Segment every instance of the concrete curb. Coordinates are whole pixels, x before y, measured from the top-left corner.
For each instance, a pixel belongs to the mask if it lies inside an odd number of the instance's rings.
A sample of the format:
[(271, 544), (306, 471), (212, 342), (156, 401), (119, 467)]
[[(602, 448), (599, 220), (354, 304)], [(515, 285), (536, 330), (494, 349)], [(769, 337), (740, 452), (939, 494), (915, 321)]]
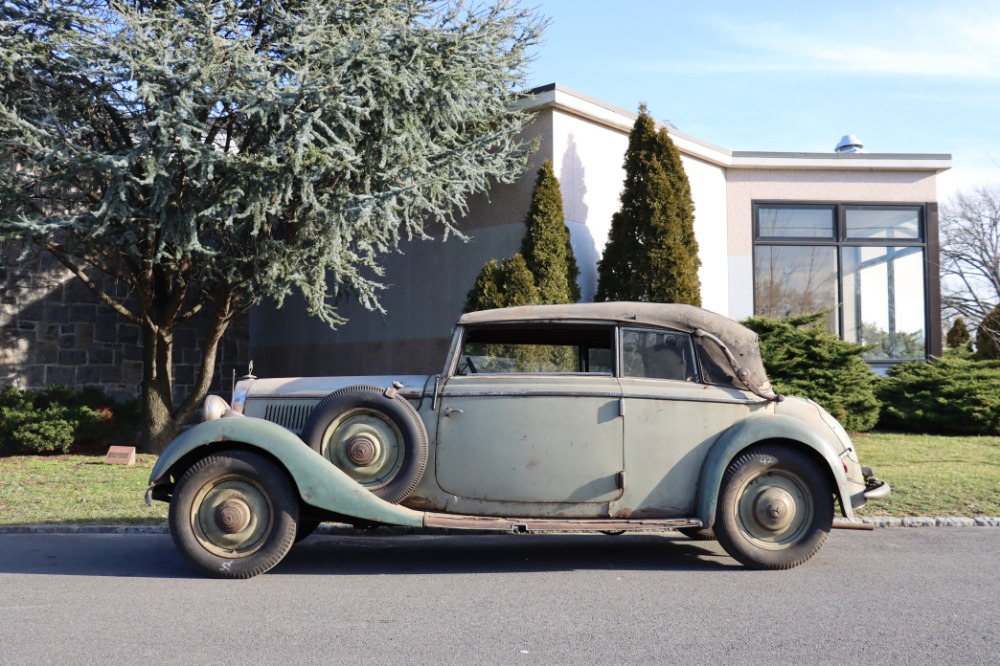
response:
[[(49, 525), (0, 526), (0, 535), (17, 534), (125, 534), (158, 535), (169, 534), (169, 527), (165, 525), (152, 526), (132, 525), (84, 525), (57, 524)], [(868, 517), (853, 520), (854, 523), (871, 525), (882, 528), (909, 527), (1000, 527), (1000, 517), (979, 517), (975, 518), (957, 517)], [(394, 536), (414, 534), (433, 535), (461, 534), (470, 535), (494, 535), (507, 533), (499, 530), (463, 530), (436, 528), (418, 528), (389, 526), (376, 528), (369, 530), (356, 530), (350, 525), (335, 523), (322, 523), (313, 534), (327, 535), (350, 536), (362, 533), (372, 533), (376, 535)]]

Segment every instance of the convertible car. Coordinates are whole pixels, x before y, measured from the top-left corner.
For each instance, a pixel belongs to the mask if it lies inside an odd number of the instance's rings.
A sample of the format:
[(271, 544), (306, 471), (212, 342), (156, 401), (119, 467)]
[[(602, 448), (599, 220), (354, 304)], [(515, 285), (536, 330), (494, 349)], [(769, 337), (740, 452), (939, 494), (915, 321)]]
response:
[(247, 578), (276, 566), (292, 546), (326, 520), (363, 526), (390, 525), (522, 532), (676, 530), (695, 539), (716, 539), (731, 556), (751, 569), (785, 569), (801, 564), (818, 552), (832, 527), (864, 527), (851, 520), (856, 508), (891, 491), (861, 464), (848, 434), (832, 416), (811, 400), (774, 394), (764, 370), (755, 334), (732, 320), (692, 306), (644, 303), (592, 303), (520, 307), (465, 314), (458, 320), (442, 371), (436, 375), (258, 379), (249, 374), (236, 384), (231, 406), (216, 395), (205, 400), (202, 422), (182, 432), (157, 461), (145, 499), (169, 502), (169, 526), (176, 547), (198, 570), (215, 577)]

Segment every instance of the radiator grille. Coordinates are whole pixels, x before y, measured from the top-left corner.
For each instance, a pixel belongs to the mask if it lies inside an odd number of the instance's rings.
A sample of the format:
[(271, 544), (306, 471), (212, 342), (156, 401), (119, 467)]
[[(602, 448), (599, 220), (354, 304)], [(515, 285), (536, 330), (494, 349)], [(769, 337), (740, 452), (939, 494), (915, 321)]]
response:
[(300, 434), (308, 417), (317, 401), (309, 401), (285, 401), (270, 403), (266, 405), (263, 418), (282, 426), (291, 431)]

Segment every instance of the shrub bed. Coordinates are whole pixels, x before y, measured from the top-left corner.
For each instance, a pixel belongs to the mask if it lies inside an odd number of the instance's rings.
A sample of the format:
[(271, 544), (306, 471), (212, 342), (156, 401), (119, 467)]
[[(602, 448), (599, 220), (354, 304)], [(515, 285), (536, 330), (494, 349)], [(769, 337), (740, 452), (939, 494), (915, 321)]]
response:
[(775, 390), (779, 393), (807, 397), (821, 405), (849, 431), (856, 432), (870, 430), (878, 421), (881, 403), (876, 394), (876, 386), (879, 380), (861, 356), (870, 347), (845, 341), (828, 331), (820, 323), (827, 313), (795, 316), (782, 319), (753, 317), (742, 322), (758, 334), (764, 364)]
[(138, 401), (117, 401), (95, 388), (88, 388), (78, 392), (62, 386), (54, 385), (39, 392), (22, 390), (10, 385), (0, 392), (0, 456), (69, 453), (99, 446), (116, 436), (133, 439), (138, 423)]
[(884, 405), (879, 427), (891, 430), (935, 434), (1000, 435), (1000, 361), (974, 361), (965, 356), (955, 354), (925, 363), (921, 362), (908, 363), (892, 369), (879, 388), (878, 394)]

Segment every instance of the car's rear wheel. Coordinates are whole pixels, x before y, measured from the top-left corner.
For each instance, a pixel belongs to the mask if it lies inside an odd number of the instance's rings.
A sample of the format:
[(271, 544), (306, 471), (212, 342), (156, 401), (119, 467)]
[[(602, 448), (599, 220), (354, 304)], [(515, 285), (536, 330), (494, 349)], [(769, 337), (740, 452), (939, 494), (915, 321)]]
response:
[(298, 496), (286, 473), (265, 457), (247, 451), (230, 451), (210, 455), (196, 462), (183, 474), (177, 484), (170, 504), (169, 523), (172, 540), (186, 559), (207, 575), (220, 578), (248, 578), (272, 569), (287, 553), (294, 541), (299, 510)]
[(742, 453), (730, 463), (723, 477), (714, 531), (720, 543), (730, 555), (748, 567), (756, 569), (787, 569), (807, 561), (821, 548), (832, 526), (833, 514), (832, 492), (828, 478), (807, 454), (785, 445), (763, 445)]
[(428, 452), (427, 434), (420, 417), (404, 397), (373, 386), (354, 386), (332, 393), (316, 406), (303, 428), (302, 439), (358, 483), (389, 502), (399, 502), (410, 494), (424, 474)]

